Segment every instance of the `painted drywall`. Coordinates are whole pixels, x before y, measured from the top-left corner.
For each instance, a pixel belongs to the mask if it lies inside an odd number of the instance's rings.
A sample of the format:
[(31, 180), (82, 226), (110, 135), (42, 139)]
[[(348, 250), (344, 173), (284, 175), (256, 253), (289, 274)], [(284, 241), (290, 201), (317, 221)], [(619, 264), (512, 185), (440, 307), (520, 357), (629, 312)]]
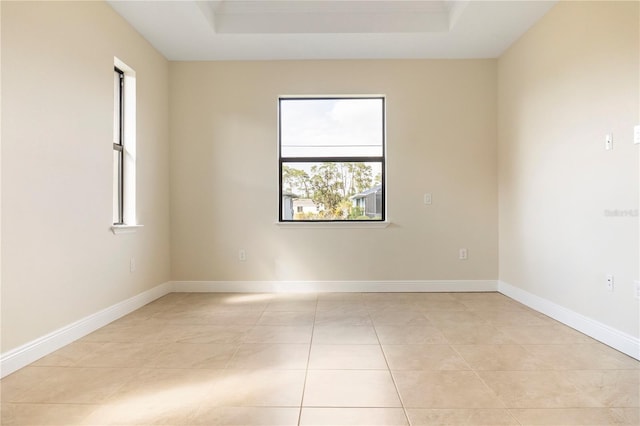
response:
[[(353, 61), (191, 62), (170, 63), (171, 133), (171, 203), (172, 279), (216, 281), (265, 280), (476, 280), (497, 279), (497, 205), (496, 60), (413, 60)], [(279, 95), (321, 95), (379, 94), (386, 95), (387, 119), (387, 213), (392, 225), (383, 229), (304, 229), (278, 226), (277, 100)], [(458, 249), (468, 248), (469, 260), (458, 261)], [(427, 207), (422, 200), (425, 192), (433, 193), (433, 204)], [(246, 249), (247, 261), (239, 262), (237, 250)]]
[[(169, 229), (168, 62), (106, 4), (99, 2), (2, 2), (1, 32), (2, 64), (2, 300), (2, 353), (10, 350), (169, 280)], [(137, 199), (138, 221), (145, 226), (134, 234), (116, 235), (111, 234), (112, 193), (113, 70), (114, 56), (119, 57), (137, 72)], [(129, 272), (129, 259), (136, 259), (136, 272)]]
[[(636, 337), (639, 333), (639, 300), (634, 298), (633, 281), (638, 279), (640, 264), (638, 222), (640, 145), (633, 145), (633, 125), (640, 123), (640, 27), (639, 2), (560, 2), (498, 60), (499, 206), (500, 280)], [(614, 274), (614, 292), (607, 291), (605, 280), (607, 274)], [(613, 150), (605, 151), (605, 136), (613, 133)]]

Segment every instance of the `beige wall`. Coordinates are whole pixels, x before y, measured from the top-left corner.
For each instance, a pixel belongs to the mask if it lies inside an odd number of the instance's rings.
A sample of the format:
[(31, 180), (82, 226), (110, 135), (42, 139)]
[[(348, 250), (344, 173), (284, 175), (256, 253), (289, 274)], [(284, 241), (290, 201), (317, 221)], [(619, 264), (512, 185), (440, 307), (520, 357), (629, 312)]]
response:
[[(632, 144), (633, 126), (640, 123), (639, 94), (640, 19), (638, 2), (561, 2), (501, 57), (498, 64), (499, 154), (500, 279), (508, 283), (632, 335), (639, 336), (638, 300), (633, 297), (633, 280), (638, 279), (640, 267), (638, 217), (607, 217), (604, 211), (638, 211), (640, 147)], [(610, 273), (615, 275), (615, 292), (609, 293), (605, 287), (605, 276)], [(604, 135), (613, 132), (614, 150), (604, 151)]]
[[(171, 63), (171, 185), (172, 279), (177, 280), (396, 280), (497, 279), (497, 215), (496, 60), (447, 61), (431, 60), (388, 61), (304, 61)], [(387, 95), (387, 214), (393, 224), (385, 229), (315, 229), (281, 228), (276, 225), (278, 213), (277, 117), (277, 95), (378, 94)], [(458, 261), (458, 248), (469, 248), (469, 260)], [(237, 256), (239, 247), (247, 250), (248, 261), (239, 263)], [(423, 205), (423, 193), (433, 193), (433, 206)]]
[[(106, 4), (95, 2), (3, 2), (2, 7), (2, 303), (2, 352), (7, 351), (169, 280), (168, 63)], [(110, 231), (112, 204), (112, 167), (113, 65), (115, 55), (137, 71), (137, 169), (138, 219), (145, 227), (135, 234), (114, 236)], [(137, 272), (129, 273), (129, 260), (135, 256)]]

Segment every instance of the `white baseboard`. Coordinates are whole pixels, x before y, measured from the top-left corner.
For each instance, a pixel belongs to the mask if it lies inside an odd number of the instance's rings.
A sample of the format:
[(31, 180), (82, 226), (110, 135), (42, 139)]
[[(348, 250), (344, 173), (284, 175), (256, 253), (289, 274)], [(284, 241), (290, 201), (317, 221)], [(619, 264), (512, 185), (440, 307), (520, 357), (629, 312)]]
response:
[(102, 327), (171, 292), (172, 288), (171, 282), (167, 282), (86, 317), (21, 346), (0, 355), (0, 378), (4, 377), (33, 362), (81, 338)]
[(515, 300), (562, 323), (571, 327), (583, 333), (636, 359), (640, 360), (640, 339), (576, 312), (543, 298), (521, 289), (502, 281), (498, 281), (498, 291), (506, 296)]
[(286, 292), (293, 293), (356, 292), (480, 292), (497, 291), (497, 282), (493, 280), (445, 280), (435, 281), (177, 281), (173, 282), (173, 292), (226, 292), (249, 293), (253, 292), (272, 293)]

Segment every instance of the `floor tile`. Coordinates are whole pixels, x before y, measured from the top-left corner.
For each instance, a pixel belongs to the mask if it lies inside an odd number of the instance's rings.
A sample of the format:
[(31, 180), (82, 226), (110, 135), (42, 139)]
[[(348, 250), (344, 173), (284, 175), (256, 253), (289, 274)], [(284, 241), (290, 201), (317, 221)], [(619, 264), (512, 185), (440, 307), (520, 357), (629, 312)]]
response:
[(553, 369), (565, 370), (614, 369), (640, 369), (640, 362), (630, 357), (604, 345), (599, 343), (584, 344), (576, 343), (574, 344), (540, 345), (528, 345), (524, 347), (528, 352), (551, 365)]
[(279, 325), (300, 326), (313, 325), (315, 317), (315, 312), (311, 311), (295, 311), (291, 312), (285, 311), (267, 311), (262, 314), (257, 325)]
[(399, 306), (410, 306), (415, 302), (417, 297), (420, 297), (421, 293), (383, 293), (373, 292), (371, 293), (364, 293), (363, 298), (364, 302), (368, 304), (392, 305)]
[(420, 302), (415, 304), (416, 307), (422, 311), (426, 312), (439, 311), (466, 311), (468, 308), (468, 306), (458, 301), (453, 300), (449, 301), (426, 301)]
[(407, 413), (412, 426), (461, 425), (486, 426), (519, 425), (516, 419), (505, 409), (430, 409), (408, 408)]
[(310, 343), (313, 328), (310, 326), (254, 326), (244, 337), (244, 343)]
[(556, 408), (554, 409), (514, 409), (510, 410), (511, 414), (519, 421), (521, 425), (529, 426), (538, 425), (550, 426), (565, 425), (563, 426), (584, 425), (600, 426), (609, 425), (638, 425), (637, 421), (633, 423), (628, 422), (632, 419), (625, 418), (625, 414), (621, 409), (601, 408)]
[(181, 311), (165, 311), (155, 314), (152, 319), (165, 321), (172, 324), (211, 325), (231, 325), (235, 326), (246, 325), (256, 325), (262, 314), (262, 310), (241, 310), (235, 309), (226, 311), (218, 310), (209, 307), (205, 309), (197, 310), (187, 306)]
[(450, 294), (453, 299), (458, 300), (471, 300), (479, 302), (486, 301), (500, 301), (511, 300), (511, 299), (497, 292), (454, 292), (452, 293), (443, 293), (446, 294)]
[(612, 409), (620, 418), (620, 424), (631, 425), (635, 426), (640, 425), (640, 408), (616, 408)]
[(434, 345), (383, 345), (385, 355), (391, 370), (470, 370), (468, 364), (448, 345), (432, 344)]
[(318, 312), (327, 311), (332, 311), (355, 312), (359, 313), (364, 312), (368, 312), (367, 306), (361, 298), (353, 299), (340, 299), (336, 298), (332, 299), (325, 299), (321, 298), (318, 300), (317, 309)]
[(104, 343), (97, 347), (89, 354), (80, 359), (76, 362), (76, 366), (85, 367), (93, 367), (134, 368), (147, 366), (151, 364), (165, 344), (161, 343), (112, 342)]
[(298, 424), (299, 408), (275, 407), (219, 407), (203, 406), (187, 418), (185, 425), (204, 425), (209, 426), (213, 425), (228, 426), (294, 426)]
[(265, 309), (265, 311), (315, 311), (317, 304), (317, 300), (313, 299), (308, 300), (300, 299), (294, 299), (290, 300), (284, 299), (278, 299), (280, 300), (275, 300), (269, 303)]
[(175, 411), (179, 410), (183, 415), (182, 408), (194, 409), (200, 403), (223, 382), (223, 370), (193, 369), (149, 369), (132, 369), (127, 372), (132, 378), (121, 387), (104, 402), (114, 409), (122, 406), (123, 413), (127, 407), (136, 407), (140, 410), (151, 411), (155, 409), (159, 409)]
[(170, 400), (159, 400), (149, 399), (147, 400), (133, 401), (130, 403), (125, 402), (117, 404), (108, 404), (99, 406), (87, 419), (87, 424), (94, 426), (118, 425), (119, 426), (138, 426), (161, 425), (165, 426), (174, 425), (186, 425), (190, 414), (196, 410), (197, 406), (190, 401)]
[(635, 408), (640, 407), (640, 371), (636, 370), (589, 370), (587, 371), (569, 371), (565, 373), (567, 378), (570, 383), (597, 402), (600, 406), (609, 407), (631, 407)]
[(484, 323), (489, 324), (488, 320), (484, 319), (472, 311), (464, 310), (460, 311), (456, 310), (436, 310), (423, 313), (425, 316), (432, 324), (439, 326), (455, 326), (461, 324), (475, 325)]
[(231, 293), (203, 294), (194, 294), (194, 297), (188, 297), (179, 302), (191, 306), (205, 306), (223, 310), (242, 310), (263, 311), (274, 298), (274, 294), (264, 293)]
[(495, 326), (499, 329), (498, 330), (510, 338), (513, 342), (521, 344), (562, 344), (585, 343), (594, 343), (596, 341), (581, 333), (566, 326), (557, 324), (545, 325), (515, 325), (507, 326), (499, 324)]
[(603, 405), (572, 384), (566, 372), (554, 371), (484, 371), (478, 373), (482, 379), (498, 396), (509, 408), (562, 408), (595, 407)]
[(474, 370), (498, 370), (507, 371), (530, 370), (548, 370), (553, 369), (553, 365), (542, 358), (538, 357), (519, 345), (454, 345), (453, 348)]
[(81, 368), (59, 367), (32, 367), (41, 369), (45, 376), (43, 380), (33, 386), (25, 393), (16, 398), (15, 402), (44, 403), (99, 404), (104, 403), (123, 388), (131, 379), (132, 375), (128, 369), (116, 368)]
[(136, 343), (149, 342), (157, 342), (163, 331), (163, 327), (159, 323), (150, 321), (141, 320), (141, 321), (122, 323), (114, 322), (86, 336), (79, 341), (84, 342), (132, 342)]
[(358, 302), (364, 302), (364, 295), (367, 293), (351, 292), (348, 293), (344, 292), (328, 292), (324, 293), (318, 293), (317, 296), (318, 303), (325, 302), (349, 303)]
[(306, 369), (309, 356), (309, 344), (268, 344), (242, 344), (228, 364), (228, 368), (233, 369), (271, 369), (294, 370)]
[(315, 318), (315, 324), (318, 325), (357, 326), (368, 326), (372, 325), (368, 312), (349, 312), (341, 310), (326, 310), (317, 312)]
[(156, 356), (145, 366), (152, 368), (161, 368), (165, 369), (182, 368), (194, 368), (221, 369), (225, 368), (238, 348), (238, 344), (224, 343), (167, 343), (158, 349)]
[(474, 372), (468, 371), (393, 371), (393, 375), (405, 407), (416, 408), (505, 408), (503, 403), (495, 395), (477, 376)]
[(325, 369), (323, 370), (340, 369), (382, 369), (386, 370), (388, 367), (381, 349), (379, 345), (335, 345), (313, 344), (311, 348), (311, 352), (309, 360), (309, 369), (314, 370)]
[(448, 343), (455, 344), (511, 344), (516, 343), (516, 341), (492, 325), (480, 323), (476, 324), (468, 323), (460, 323), (453, 325), (449, 324), (443, 325), (436, 325), (445, 338)]
[(438, 328), (428, 325), (416, 326), (415, 325), (399, 326), (383, 325), (375, 327), (380, 343), (385, 344), (441, 344), (448, 343)]
[(373, 326), (348, 326), (326, 325), (318, 325), (314, 327), (313, 336), (313, 344), (378, 344), (378, 339), (375, 330)]
[(275, 407), (300, 407), (305, 379), (305, 370), (246, 370), (226, 369), (221, 375), (204, 397), (203, 406), (258, 407), (270, 406)]
[(305, 407), (400, 407), (401, 405), (389, 371), (383, 370), (309, 370), (306, 381), (303, 405)]
[(317, 294), (171, 293), (0, 380), (0, 424), (47, 425), (290, 425), (302, 424), (357, 425), (394, 424), (511, 425), (640, 424), (640, 362), (627, 356), (498, 293), (345, 293)]
[(76, 341), (46, 356), (31, 364), (33, 366), (49, 366), (70, 367), (78, 365), (79, 361), (100, 351), (101, 348), (109, 343), (99, 342), (88, 342)]
[(476, 299), (472, 298), (466, 299), (460, 299), (460, 302), (468, 309), (476, 311), (526, 311), (528, 308), (521, 304), (512, 300), (502, 297), (504, 298), (494, 298)]
[(3, 403), (0, 415), (0, 424), (7, 426), (34, 426), (38, 425), (57, 426), (86, 425), (92, 425), (91, 413), (95, 410), (97, 406), (82, 404), (23, 404)]
[(370, 316), (375, 326), (390, 325), (428, 325), (429, 322), (423, 313), (417, 310), (407, 310), (403, 311), (387, 310), (382, 310), (371, 313)]
[(474, 310), (475, 313), (483, 319), (493, 324), (501, 327), (510, 326), (550, 326), (556, 324), (555, 321), (549, 318), (531, 311), (521, 309), (515, 310), (497, 310), (491, 309), (489, 310)]
[(373, 426), (378, 425), (385, 426), (408, 425), (404, 411), (400, 408), (316, 408), (306, 407), (302, 409), (300, 426), (333, 426), (352, 425)]
[(162, 342), (195, 343), (239, 343), (243, 341), (246, 335), (252, 328), (251, 326), (234, 326), (230, 325), (226, 326), (212, 325), (170, 325), (163, 328), (162, 332), (158, 338)]
[(23, 401), (28, 401), (31, 397), (29, 393), (34, 387), (38, 386), (51, 376), (51, 372), (57, 370), (55, 369), (38, 367), (34, 366), (27, 366), (3, 378), (0, 382), (0, 402), (5, 403)]

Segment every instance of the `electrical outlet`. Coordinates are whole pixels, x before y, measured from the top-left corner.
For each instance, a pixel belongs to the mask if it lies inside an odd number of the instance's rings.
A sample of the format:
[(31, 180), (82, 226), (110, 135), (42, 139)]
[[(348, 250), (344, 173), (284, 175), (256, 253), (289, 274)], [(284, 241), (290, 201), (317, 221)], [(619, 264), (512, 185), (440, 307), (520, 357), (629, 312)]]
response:
[(612, 150), (613, 148), (613, 139), (612, 134), (609, 134), (605, 135), (605, 149), (608, 150)]
[(466, 248), (463, 248), (459, 250), (459, 260), (467, 260), (468, 256), (468, 252)]
[(135, 272), (136, 268), (136, 265), (135, 258), (130, 258), (130, 271), (131, 273)]
[(633, 140), (634, 144), (640, 144), (640, 124), (635, 126), (634, 127), (634, 138)]
[(424, 196), (424, 204), (427, 205), (431, 205), (432, 203), (432, 194), (430, 193), (425, 193)]
[(243, 262), (247, 260), (247, 258), (246, 251), (243, 249), (239, 249), (238, 253), (238, 257), (239, 261)]
[(612, 274), (608, 274), (606, 277), (606, 286), (609, 292), (613, 292), (614, 288), (614, 277)]
[(640, 299), (640, 281), (636, 281), (638, 280), (634, 281), (634, 295), (636, 299)]

